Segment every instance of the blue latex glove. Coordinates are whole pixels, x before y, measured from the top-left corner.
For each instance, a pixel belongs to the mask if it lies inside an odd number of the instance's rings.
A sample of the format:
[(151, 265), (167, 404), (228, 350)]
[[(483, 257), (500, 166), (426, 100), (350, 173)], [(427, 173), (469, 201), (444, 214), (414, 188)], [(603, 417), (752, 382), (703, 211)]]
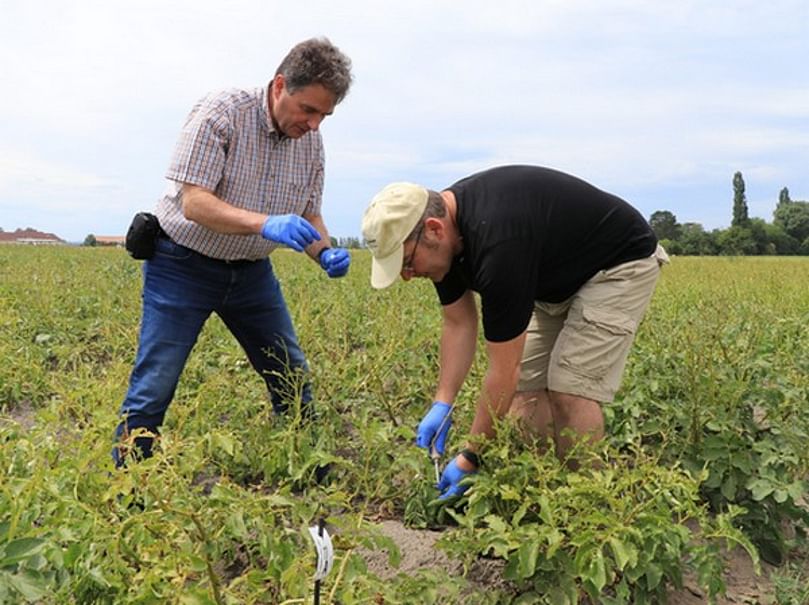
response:
[(293, 214), (269, 216), (262, 227), (261, 234), (263, 238), (284, 244), (299, 252), (314, 241), (321, 239), (319, 232), (306, 220), (301, 216)]
[(350, 256), (347, 250), (343, 248), (329, 248), (323, 250), (320, 254), (319, 259), (321, 267), (327, 273), (330, 278), (334, 278), (341, 277), (347, 274), (350, 263)]
[(424, 417), (418, 426), (416, 443), (418, 447), (429, 449), (432, 441), (436, 434), (435, 445), (438, 454), (443, 455), (445, 448), (445, 444), (449, 430), (452, 425), (452, 419), (450, 415), (452, 408), (450, 404), (440, 401), (435, 401), (429, 411)]
[(437, 487), (440, 492), (439, 500), (443, 500), (451, 497), (462, 496), (469, 486), (467, 485), (459, 485), (462, 479), (472, 474), (474, 471), (464, 471), (458, 466), (454, 458), (444, 469)]

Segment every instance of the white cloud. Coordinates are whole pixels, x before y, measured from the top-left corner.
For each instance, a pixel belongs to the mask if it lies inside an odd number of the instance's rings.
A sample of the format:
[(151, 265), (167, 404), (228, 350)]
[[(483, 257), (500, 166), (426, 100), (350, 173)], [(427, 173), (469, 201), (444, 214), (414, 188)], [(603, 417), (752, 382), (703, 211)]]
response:
[[(212, 88), (259, 85), (267, 80), (288, 48), (302, 38), (326, 34), (353, 58), (356, 80), (352, 93), (323, 127), (327, 148), (327, 191), (340, 192), (342, 201), (332, 210), (341, 235), (356, 232), (366, 193), (388, 180), (425, 178), (436, 187), (471, 171), (506, 162), (531, 162), (559, 167), (616, 190), (643, 188), (659, 199), (675, 199), (684, 183), (701, 187), (706, 200), (737, 169), (766, 188), (787, 185), (797, 198), (808, 197), (809, 77), (803, 64), (808, 53), (809, 4), (802, 0), (710, 2), (706, 0), (501, 0), (497, 2), (426, 0), (390, 4), (361, 0), (299, 2), (292, 5), (253, 0), (214, 3), (207, 0), (157, 1), (87, 0), (72, 2), (6, 2), (0, 35), (1, 114), (0, 205), (21, 197), (74, 204), (78, 216), (93, 198), (94, 208), (110, 204), (122, 214), (151, 206), (162, 187), (162, 171), (183, 118), (196, 99)], [(113, 199), (92, 196), (107, 186), (117, 192)]]
[[(72, 166), (65, 162), (55, 162), (47, 160), (30, 153), (22, 152), (11, 149), (0, 149), (0, 195), (11, 197), (15, 192), (23, 192), (27, 195), (45, 194), (54, 189), (64, 189), (77, 188), (82, 189), (108, 187), (112, 185), (110, 181), (100, 176)], [(57, 199), (52, 203), (58, 203)]]

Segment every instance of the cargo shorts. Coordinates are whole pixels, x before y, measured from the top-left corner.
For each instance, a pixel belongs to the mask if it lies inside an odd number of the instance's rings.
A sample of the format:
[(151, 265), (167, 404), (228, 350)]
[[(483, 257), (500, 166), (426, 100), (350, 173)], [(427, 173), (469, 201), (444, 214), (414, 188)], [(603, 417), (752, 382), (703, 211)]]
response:
[(631, 261), (600, 271), (584, 284), (571, 298), (559, 303), (536, 302), (532, 318), (528, 326), (520, 373), (518, 392), (549, 390), (565, 393), (601, 402), (611, 402), (619, 387), (629, 351), (637, 330), (654, 292), (661, 266), (670, 261), (665, 251), (659, 244), (654, 254), (647, 258)]

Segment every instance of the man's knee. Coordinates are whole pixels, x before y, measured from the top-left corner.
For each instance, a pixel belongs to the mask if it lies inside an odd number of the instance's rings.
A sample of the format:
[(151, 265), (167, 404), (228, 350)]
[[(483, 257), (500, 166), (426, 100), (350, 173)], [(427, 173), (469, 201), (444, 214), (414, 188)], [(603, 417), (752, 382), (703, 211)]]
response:
[(555, 391), (549, 391), (550, 404), (555, 424), (558, 430), (565, 428), (572, 428), (576, 433), (587, 432), (596, 432), (599, 437), (603, 430), (603, 414), (599, 402), (592, 399)]
[(547, 390), (539, 391), (523, 391), (515, 394), (509, 412), (511, 416), (517, 418), (525, 429), (534, 437), (544, 438), (553, 436), (553, 419), (549, 406)]

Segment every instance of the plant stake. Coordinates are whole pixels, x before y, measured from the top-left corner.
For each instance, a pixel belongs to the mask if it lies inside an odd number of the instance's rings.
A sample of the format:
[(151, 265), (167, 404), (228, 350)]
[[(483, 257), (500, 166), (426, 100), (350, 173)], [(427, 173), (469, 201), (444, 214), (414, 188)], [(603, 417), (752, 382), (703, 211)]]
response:
[(325, 528), (325, 520), (321, 517), (318, 522), (318, 526), (313, 526), (308, 529), (315, 544), (317, 555), (317, 559), (314, 590), (314, 605), (320, 605), (320, 596), (321, 580), (327, 576), (331, 570), (333, 563), (333, 549), (331, 540), (329, 535)]

